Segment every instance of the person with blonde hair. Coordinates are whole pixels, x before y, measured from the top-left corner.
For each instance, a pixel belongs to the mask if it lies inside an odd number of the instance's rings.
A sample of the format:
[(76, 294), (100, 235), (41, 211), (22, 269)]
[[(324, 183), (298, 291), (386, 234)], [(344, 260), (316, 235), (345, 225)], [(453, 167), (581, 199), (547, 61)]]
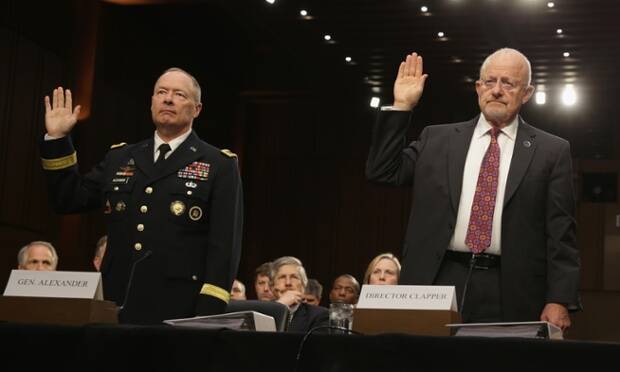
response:
[(400, 277), (401, 265), (397, 257), (391, 253), (383, 253), (376, 256), (370, 263), (367, 269), (364, 277), (363, 284), (380, 285), (397, 285)]

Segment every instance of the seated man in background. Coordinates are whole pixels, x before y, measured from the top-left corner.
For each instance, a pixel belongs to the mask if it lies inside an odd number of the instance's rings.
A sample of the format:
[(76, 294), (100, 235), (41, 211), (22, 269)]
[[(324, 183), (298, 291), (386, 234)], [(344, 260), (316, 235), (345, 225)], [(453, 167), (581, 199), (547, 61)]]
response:
[(304, 296), (304, 302), (312, 305), (319, 306), (321, 301), (322, 296), (323, 286), (315, 279), (309, 279)]
[(356, 278), (349, 274), (343, 274), (336, 278), (333, 283), (331, 291), (329, 296), (332, 303), (337, 302), (341, 302), (351, 304), (356, 304), (358, 300), (360, 292), (360, 287), (359, 283)]
[(244, 284), (240, 281), (236, 279), (235, 279), (232, 286), (231, 293), (231, 299), (238, 300), (246, 300), (246, 288)]
[(272, 266), (272, 262), (265, 262), (256, 269), (255, 273), (254, 284), (256, 294), (258, 300), (267, 301), (271, 301), (275, 299), (275, 297), (272, 291), (270, 284), (270, 278)]
[(58, 263), (58, 256), (55, 249), (51, 243), (43, 241), (34, 241), (20, 249), (17, 256), (18, 264), (18, 269), (23, 270), (50, 271), (55, 271)]
[(96, 270), (96, 271), (100, 271), (101, 265), (107, 246), (107, 235), (103, 235), (97, 242), (96, 247), (95, 254), (93, 258), (93, 264)]
[(291, 314), (288, 328), (288, 332), (307, 332), (312, 329), (319, 326), (327, 326), (329, 318), (328, 310), (321, 307), (307, 304), (303, 302), (303, 297), (308, 283), (308, 279), (304, 268), (300, 260), (291, 256), (285, 256), (279, 258), (273, 262), (271, 279), (272, 291), (275, 295), (277, 301), (288, 306)]

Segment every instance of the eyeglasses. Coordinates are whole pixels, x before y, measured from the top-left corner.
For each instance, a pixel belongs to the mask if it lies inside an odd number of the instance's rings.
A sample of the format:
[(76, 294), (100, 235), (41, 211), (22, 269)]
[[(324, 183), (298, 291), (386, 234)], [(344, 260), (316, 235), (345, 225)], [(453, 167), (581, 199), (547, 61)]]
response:
[(505, 91), (512, 91), (519, 87), (519, 84), (515, 82), (505, 81), (500, 80), (496, 79), (488, 79), (482, 80), (482, 79), (478, 82), (486, 89), (492, 89), (496, 87), (499, 82), (499, 84), (501, 89)]

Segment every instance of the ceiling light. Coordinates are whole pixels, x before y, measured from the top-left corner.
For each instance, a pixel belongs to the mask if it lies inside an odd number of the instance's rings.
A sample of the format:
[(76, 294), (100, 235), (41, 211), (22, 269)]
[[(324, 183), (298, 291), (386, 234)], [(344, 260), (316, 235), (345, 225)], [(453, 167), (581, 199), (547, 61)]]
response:
[(265, 0), (266, 2), (270, 4), (274, 4), (276, 0)]
[(539, 105), (544, 105), (546, 102), (546, 92), (540, 91), (541, 92), (536, 92), (535, 97), (535, 103)]
[(331, 40), (331, 35), (327, 34), (325, 35), (324, 36), (324, 40), (329, 41)]
[(564, 52), (563, 55), (563, 57), (567, 58), (570, 57), (570, 53), (568, 52)]
[(374, 108), (375, 108), (379, 107), (380, 103), (380, 98), (376, 97), (372, 97), (370, 101), (370, 106)]
[(438, 31), (437, 36), (441, 38), (445, 36), (444, 32), (439, 32)]
[(421, 12), (425, 13), (428, 12), (428, 8), (427, 6), (423, 6), (420, 8)]
[(299, 12), (301, 16), (305, 17), (308, 16), (308, 12), (306, 10), (302, 9), (303, 10), (299, 10), (301, 11)]
[(563, 32), (564, 31), (560, 28), (559, 27), (556, 31), (557, 34), (562, 34)]
[(547, 5), (548, 8), (553, 8), (555, 6), (554, 2), (548, 2)]
[(348, 56), (346, 57), (345, 58), (346, 63), (347, 62), (351, 62), (352, 60), (352, 58)]
[(577, 95), (573, 84), (566, 84), (562, 92), (562, 103), (566, 106), (572, 106), (576, 103), (577, 99)]

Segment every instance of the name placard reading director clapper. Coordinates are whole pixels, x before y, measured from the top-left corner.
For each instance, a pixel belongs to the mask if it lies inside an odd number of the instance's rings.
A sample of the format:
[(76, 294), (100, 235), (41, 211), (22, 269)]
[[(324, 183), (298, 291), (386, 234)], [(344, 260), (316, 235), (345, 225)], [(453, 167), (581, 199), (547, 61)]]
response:
[(103, 300), (101, 274), (97, 272), (44, 271), (22, 270), (12, 270), (11, 274), (4, 292), (4, 296), (48, 297), (63, 298), (83, 298), (88, 299)]
[(358, 309), (391, 309), (414, 310), (446, 310), (457, 311), (457, 304), (454, 286), (427, 286), (405, 285), (363, 285), (357, 306)]

